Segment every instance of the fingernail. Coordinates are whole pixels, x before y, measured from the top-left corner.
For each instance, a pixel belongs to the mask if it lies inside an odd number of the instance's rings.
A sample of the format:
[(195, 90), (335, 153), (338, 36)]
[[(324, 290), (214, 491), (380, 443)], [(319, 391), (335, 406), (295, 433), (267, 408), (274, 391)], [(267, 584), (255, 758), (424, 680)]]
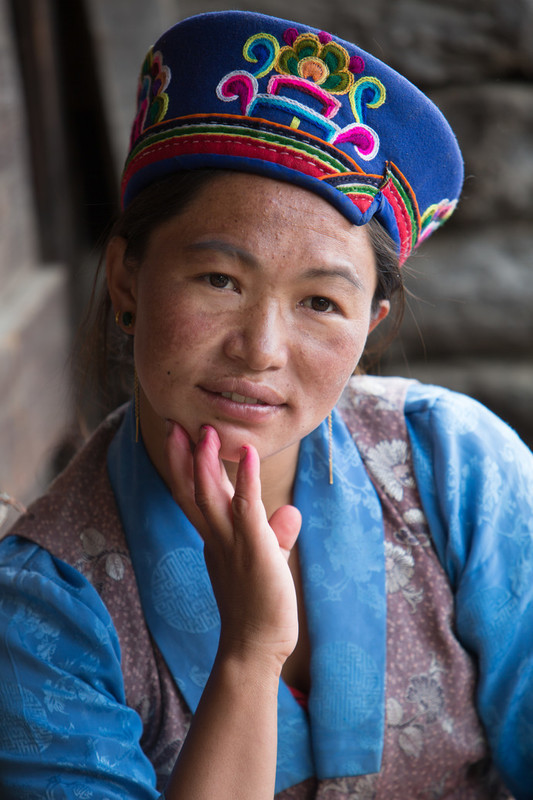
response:
[(245, 459), (248, 454), (248, 447), (244, 445), (242, 447), (241, 445), (240, 456), (240, 460), (241, 464)]
[(207, 425), (202, 425), (200, 428), (199, 441), (203, 441), (207, 435), (208, 427)]

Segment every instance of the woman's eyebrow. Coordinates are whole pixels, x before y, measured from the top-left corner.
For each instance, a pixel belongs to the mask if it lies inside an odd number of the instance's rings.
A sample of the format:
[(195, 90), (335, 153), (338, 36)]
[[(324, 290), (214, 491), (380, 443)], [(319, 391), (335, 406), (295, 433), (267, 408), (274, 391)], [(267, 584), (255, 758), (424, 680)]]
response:
[(301, 276), (302, 279), (325, 278), (339, 277), (345, 280), (354, 286), (359, 290), (363, 290), (363, 285), (361, 281), (351, 268), (346, 267), (340, 266), (310, 268), (304, 272)]
[[(252, 254), (237, 245), (231, 244), (222, 240), (215, 239), (199, 241), (189, 244), (185, 247), (185, 250), (195, 252), (206, 250), (212, 250), (237, 259), (247, 266), (255, 270), (260, 269), (260, 263)], [(301, 280), (306, 280), (320, 278), (341, 278), (353, 285), (356, 289), (361, 290), (364, 288), (361, 281), (350, 267), (339, 265), (334, 265), (330, 267), (314, 267), (306, 270), (297, 277)]]
[(237, 259), (254, 270), (259, 268), (259, 262), (252, 254), (236, 245), (231, 244), (222, 240), (212, 239), (214, 240), (205, 240), (196, 242), (186, 245), (185, 250), (196, 252), (196, 251), (209, 250), (219, 252)]

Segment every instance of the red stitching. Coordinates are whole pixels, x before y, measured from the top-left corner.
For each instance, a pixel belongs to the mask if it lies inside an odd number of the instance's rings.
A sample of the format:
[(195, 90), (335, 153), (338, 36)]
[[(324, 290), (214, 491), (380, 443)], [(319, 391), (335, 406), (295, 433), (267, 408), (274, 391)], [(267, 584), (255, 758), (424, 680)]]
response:
[[(140, 162), (144, 159), (153, 154), (169, 149), (174, 149), (174, 143), (166, 143), (150, 147), (136, 156), (130, 164), (122, 182), (122, 186), (127, 182), (134, 166), (138, 167)], [(228, 138), (219, 139), (209, 138), (209, 141), (214, 144), (225, 144), (231, 141), (237, 142), (241, 145), (244, 145), (276, 154), (283, 152), (291, 152), (281, 145), (277, 148), (270, 146), (260, 145), (244, 140), (232, 138), (228, 136)], [(325, 169), (317, 165), (317, 162), (310, 158), (298, 155), (292, 155), (291, 151), (292, 158), (296, 159), (313, 166), (320, 172), (330, 176), (336, 174), (333, 170), (329, 172)], [(191, 145), (204, 143), (206, 138), (196, 139), (189, 139), (180, 136), (179, 141), (186, 141)]]
[[(389, 200), (394, 200), (393, 206), (397, 220), (403, 222), (403, 230), (399, 224), (401, 238), (402, 242), (401, 247), (401, 255), (404, 261), (409, 254), (412, 248), (411, 242), (412, 230), (412, 222), (400, 194), (390, 179), (382, 189), (384, 195), (389, 196)], [(398, 216), (396, 212), (399, 212), (400, 220), (398, 220)]]
[[(260, 117), (250, 117), (242, 115), (218, 113), (216, 115), (218, 119), (226, 119), (234, 121), (239, 124), (252, 130), (256, 130), (270, 132), (271, 127), (275, 127), (281, 129), (286, 137), (298, 141), (299, 137), (292, 133), (290, 128), (284, 124), (264, 119)], [(148, 127), (143, 130), (142, 135), (144, 137), (151, 131), (156, 128), (166, 126), (170, 127), (172, 123), (176, 123), (186, 125), (188, 120), (192, 120), (194, 125), (194, 120), (206, 120), (201, 124), (216, 126), (222, 124), (217, 120), (207, 120), (205, 114), (192, 114), (181, 117), (176, 117), (163, 120)], [(332, 150), (337, 152), (351, 163), (355, 169), (354, 171), (365, 174), (363, 169), (343, 150), (323, 141), (321, 138), (308, 132), (301, 132), (303, 136), (316, 141), (322, 145), (326, 144)], [(264, 123), (262, 126), (256, 123)]]

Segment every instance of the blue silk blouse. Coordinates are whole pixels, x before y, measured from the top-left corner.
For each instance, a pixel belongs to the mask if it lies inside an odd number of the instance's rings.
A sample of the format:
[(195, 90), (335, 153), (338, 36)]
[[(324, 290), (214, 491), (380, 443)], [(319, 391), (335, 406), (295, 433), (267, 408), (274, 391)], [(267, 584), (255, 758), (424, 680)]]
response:
[[(412, 447), (417, 483), (435, 547), (455, 593), (457, 638), (478, 658), (479, 670), (477, 705), (499, 771), (517, 800), (533, 799), (533, 455), (504, 423), (471, 399), (434, 387), (410, 384), (404, 411)], [(126, 705), (118, 639), (111, 618), (95, 589), (79, 572), (28, 541), (10, 535), (0, 542), (0, 796), (5, 800), (40, 798), (93, 798), (147, 800), (157, 797), (154, 769), (138, 745), (143, 726), (137, 714)], [(333, 415), (335, 478), (333, 492), (324, 478), (327, 468), (327, 428), (324, 424), (302, 441), (294, 501), (305, 518), (299, 545), (312, 647), (312, 686), (308, 719), (282, 681), (279, 696), (279, 739), (276, 792), (315, 774), (320, 778), (379, 770), (384, 726), (385, 640), (386, 615), (382, 517), (380, 503), (341, 415)], [(203, 561), (199, 537), (171, 498), (141, 446), (132, 458), (131, 411), (112, 442), (108, 458), (108, 472), (119, 506), (148, 626), (190, 708), (195, 709), (212, 663), (218, 639), (218, 614)], [(342, 602), (312, 588), (334, 574), (338, 580), (339, 557), (344, 571)], [(330, 702), (332, 684), (345, 697), (340, 717)], [(176, 577), (169, 606), (168, 576)], [(347, 679), (357, 665), (357, 681)], [(195, 578), (184, 589), (184, 575)]]

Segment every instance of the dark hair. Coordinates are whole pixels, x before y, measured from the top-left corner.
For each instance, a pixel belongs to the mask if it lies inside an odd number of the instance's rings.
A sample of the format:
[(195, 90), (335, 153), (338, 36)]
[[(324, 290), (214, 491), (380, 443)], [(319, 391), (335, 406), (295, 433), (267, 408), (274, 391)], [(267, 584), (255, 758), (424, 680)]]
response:
[(373, 217), (367, 224), (368, 235), (374, 251), (376, 261), (377, 283), (372, 303), (371, 313), (376, 314), (381, 300), (387, 300), (391, 302), (391, 310), (389, 316), (370, 337), (357, 370), (363, 372), (375, 367), (388, 346), (396, 337), (402, 322), (405, 308), (405, 292), (398, 254), (395, 243), (387, 230)]
[[(133, 370), (132, 337), (126, 335), (114, 324), (111, 303), (103, 275), (103, 255), (96, 274), (87, 314), (78, 337), (78, 349), (81, 366), (80, 395), (93, 394), (103, 414), (108, 412), (131, 395)], [(158, 226), (182, 212), (204, 186), (222, 171), (203, 169), (178, 173), (152, 184), (140, 192), (112, 226), (108, 239), (118, 235), (126, 240), (125, 260), (134, 270), (142, 262), (152, 233)], [(377, 285), (372, 304), (372, 313), (377, 313), (380, 300), (392, 300), (395, 294), (399, 300), (392, 315), (393, 321), (388, 326), (386, 341), (365, 351), (365, 363), (382, 351), (397, 332), (403, 313), (403, 286), (396, 249), (393, 240), (378, 222), (372, 218), (367, 227), (376, 258)]]

